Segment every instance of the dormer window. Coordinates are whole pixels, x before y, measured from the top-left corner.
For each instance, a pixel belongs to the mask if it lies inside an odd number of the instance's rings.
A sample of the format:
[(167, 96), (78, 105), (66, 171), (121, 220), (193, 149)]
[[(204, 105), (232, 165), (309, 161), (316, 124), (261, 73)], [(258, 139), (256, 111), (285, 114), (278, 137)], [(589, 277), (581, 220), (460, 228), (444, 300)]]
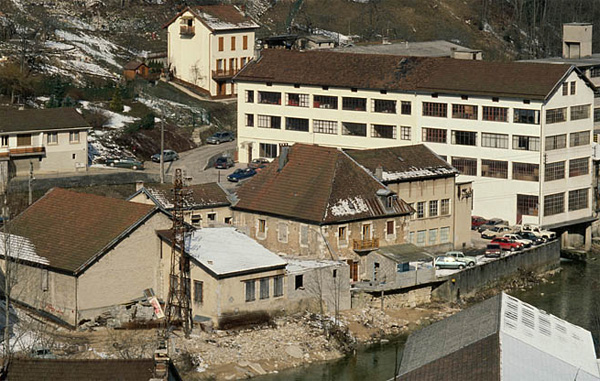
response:
[(386, 207), (390, 209), (393, 208), (394, 202), (396, 200), (397, 196), (395, 195), (390, 195), (386, 197)]

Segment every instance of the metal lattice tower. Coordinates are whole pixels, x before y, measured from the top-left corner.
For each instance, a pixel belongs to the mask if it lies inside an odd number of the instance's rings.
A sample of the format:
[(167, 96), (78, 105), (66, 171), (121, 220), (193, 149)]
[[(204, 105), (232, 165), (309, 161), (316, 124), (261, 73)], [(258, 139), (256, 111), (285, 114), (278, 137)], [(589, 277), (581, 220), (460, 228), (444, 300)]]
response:
[(174, 177), (173, 198), (173, 212), (172, 210), (173, 221), (171, 243), (171, 266), (169, 284), (169, 290), (166, 315), (167, 319), (167, 329), (176, 326), (182, 326), (186, 337), (189, 337), (192, 327), (190, 302), (191, 296), (190, 263), (189, 258), (184, 252), (184, 237), (185, 231), (183, 213), (183, 199), (184, 195), (183, 184), (183, 178), (181, 169), (176, 169)]

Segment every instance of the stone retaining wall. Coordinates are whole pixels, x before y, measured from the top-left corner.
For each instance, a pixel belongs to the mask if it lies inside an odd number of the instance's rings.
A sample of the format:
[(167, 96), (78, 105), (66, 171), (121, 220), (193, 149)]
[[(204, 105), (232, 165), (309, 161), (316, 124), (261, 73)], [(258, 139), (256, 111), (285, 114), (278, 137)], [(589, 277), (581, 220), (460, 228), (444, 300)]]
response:
[(485, 287), (492, 287), (501, 281), (516, 275), (521, 271), (544, 272), (555, 268), (559, 266), (560, 258), (560, 242), (557, 240), (514, 254), (506, 256), (504, 258), (466, 269), (451, 276), (443, 283), (433, 291), (432, 298), (444, 301), (452, 302), (457, 300), (462, 297), (471, 295)]
[[(404, 292), (386, 295), (384, 292), (384, 309), (388, 308), (392, 309), (411, 308), (424, 304), (429, 303), (431, 299), (432, 288), (428, 286), (409, 290)], [(371, 294), (364, 292), (360, 292), (352, 294), (352, 308), (362, 309), (368, 308), (381, 309), (381, 296)]]

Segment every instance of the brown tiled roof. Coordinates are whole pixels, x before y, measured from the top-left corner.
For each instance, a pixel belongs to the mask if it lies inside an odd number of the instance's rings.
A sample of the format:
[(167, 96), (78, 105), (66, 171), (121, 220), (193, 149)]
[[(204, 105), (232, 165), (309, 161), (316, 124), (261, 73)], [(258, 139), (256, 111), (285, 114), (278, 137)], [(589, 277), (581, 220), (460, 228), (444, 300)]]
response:
[(37, 255), (44, 257), (49, 260), (50, 267), (76, 273), (87, 262), (100, 253), (119, 237), (157, 208), (153, 205), (139, 204), (117, 199), (76, 192), (58, 188), (53, 188), (11, 222), (9, 228), (10, 233), (28, 238), (35, 246)]
[(68, 360), (46, 359), (12, 359), (9, 364), (7, 374), (7, 380), (16, 381), (42, 381), (46, 380), (59, 381), (80, 381), (84, 380), (93, 381), (147, 381), (153, 377), (154, 363), (153, 359), (140, 359), (118, 360), (109, 359), (91, 360)]
[[(193, 185), (184, 188), (184, 208), (189, 209), (200, 209), (217, 207), (230, 205), (227, 192), (217, 183), (207, 183), (203, 184)], [(144, 187), (145, 193), (153, 198), (162, 209), (173, 209), (173, 198), (172, 185), (162, 184), (151, 185)], [(134, 196), (138, 194), (138, 191)]]
[(125, 70), (137, 70), (140, 66), (145, 65), (143, 62), (135, 61), (129, 61), (124, 67)]
[(237, 195), (239, 201), (234, 208), (243, 210), (280, 216), (321, 224), (327, 224), (393, 215), (409, 214), (413, 211), (404, 201), (397, 199), (388, 211), (375, 192), (388, 189), (377, 181), (339, 149), (302, 144), (295, 144), (289, 148), (288, 161), (280, 172), (277, 159), (239, 188)]
[(246, 65), (235, 78), (236, 81), (252, 81), (368, 89), (406, 91), (416, 91), (497, 96), (507, 96), (531, 99), (545, 99), (571, 69), (570, 65), (513, 62), (502, 63), (486, 61), (466, 60), (438, 57), (407, 57), (391, 55), (343, 53), (327, 51), (295, 51), (280, 49), (265, 49), (259, 59)]
[(497, 333), (481, 340), (462, 348), (399, 377), (398, 380), (403, 381), (447, 381), (466, 380), (489, 381), (500, 381), (500, 349), (499, 336)]
[(0, 133), (10, 132), (31, 131), (56, 130), (75, 128), (92, 128), (74, 108), (52, 108), (50, 109), (5, 110), (0, 110)]
[(423, 144), (407, 146), (383, 148), (364, 150), (345, 150), (345, 152), (363, 166), (370, 172), (375, 175), (378, 167), (382, 167), (382, 181), (385, 183), (409, 181), (443, 177), (454, 177), (458, 172), (457, 170)]

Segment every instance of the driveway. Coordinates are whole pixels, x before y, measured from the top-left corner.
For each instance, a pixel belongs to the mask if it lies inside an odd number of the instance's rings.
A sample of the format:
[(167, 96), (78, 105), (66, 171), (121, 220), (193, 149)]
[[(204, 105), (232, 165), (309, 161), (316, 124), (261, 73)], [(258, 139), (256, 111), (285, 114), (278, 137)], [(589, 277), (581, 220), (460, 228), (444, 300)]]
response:
[[(228, 182), (226, 178), (228, 174), (232, 173), (236, 168), (244, 168), (247, 166), (238, 163), (232, 168), (225, 170), (218, 170), (212, 167), (205, 170), (208, 162), (212, 157), (226, 152), (235, 150), (236, 146), (235, 141), (216, 145), (205, 145), (179, 154), (180, 158), (178, 161), (165, 163), (165, 182), (169, 181), (176, 168), (181, 168), (189, 184), (199, 184), (211, 182), (219, 182), (228, 189), (234, 189), (237, 184)], [(149, 161), (145, 162), (146, 170), (155, 173), (160, 173), (160, 164)]]

